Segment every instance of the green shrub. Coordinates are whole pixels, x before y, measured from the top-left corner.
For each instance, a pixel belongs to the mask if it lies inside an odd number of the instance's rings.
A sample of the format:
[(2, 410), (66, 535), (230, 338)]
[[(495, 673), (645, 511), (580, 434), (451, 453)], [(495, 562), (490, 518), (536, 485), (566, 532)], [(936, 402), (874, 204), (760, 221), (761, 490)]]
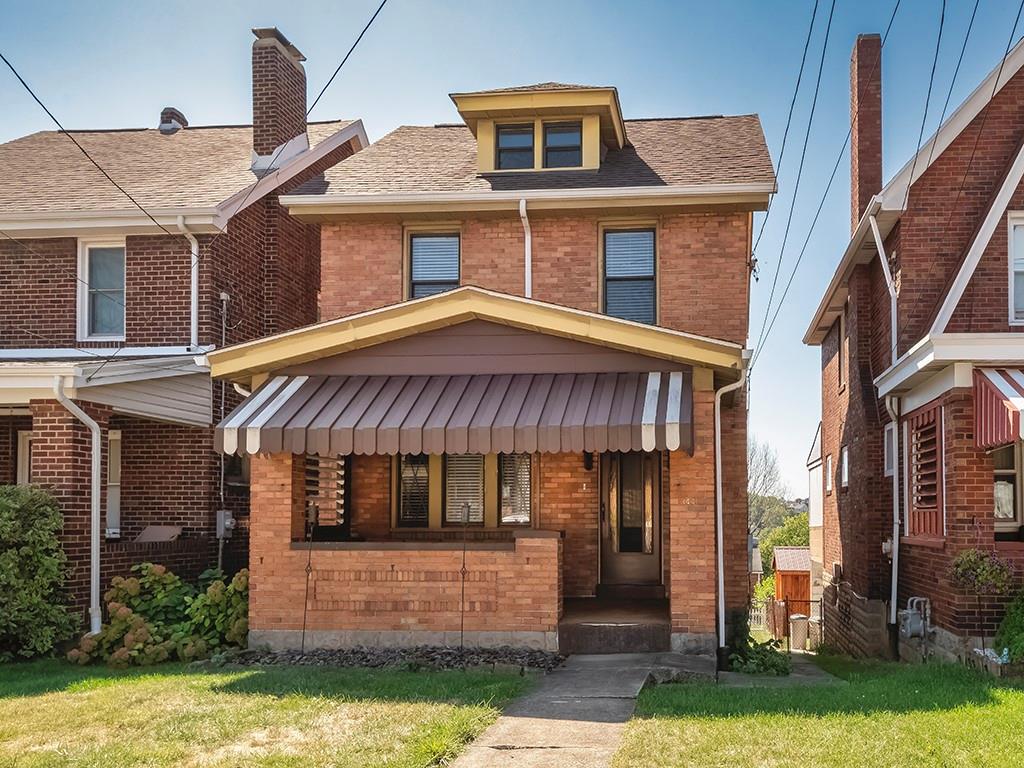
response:
[(31, 657), (50, 653), (56, 645), (73, 636), (78, 624), (78, 617), (69, 612), (65, 604), (66, 596), (63, 589), (66, 575), (66, 559), (58, 539), (63, 520), (57, 503), (46, 491), (35, 487), (0, 486), (0, 661), (7, 661), (17, 657)]
[(1007, 649), (1010, 661), (1014, 663), (1024, 662), (1024, 592), (1020, 592), (1010, 604), (997, 632), (995, 639), (995, 647), (998, 652)]
[(744, 653), (734, 653), (729, 656), (731, 670), (751, 674), (764, 674), (782, 676), (790, 674), (791, 668), (791, 661), (789, 655), (780, 650), (780, 643), (776, 640), (770, 639), (764, 642), (756, 642), (751, 644), (746, 648)]
[(248, 571), (244, 569), (237, 573), (227, 585), (220, 579), (212, 581), (206, 590), (191, 600), (188, 609), (191, 636), (203, 642), (208, 649), (216, 650), (226, 645), (244, 647), (248, 632)]
[(755, 587), (753, 591), (753, 599), (759, 602), (765, 602), (773, 599), (775, 594), (775, 580), (774, 573), (761, 579)]
[(104, 594), (105, 603), (116, 602), (127, 606), (134, 612), (142, 616), (159, 631), (167, 633), (178, 631), (188, 620), (187, 612), (189, 601), (196, 593), (195, 588), (183, 581), (164, 566), (144, 562), (131, 568), (135, 575), (128, 578), (116, 577), (111, 581), (111, 589)]
[(955, 585), (974, 595), (1004, 595), (1009, 593), (1013, 585), (1013, 569), (1010, 563), (991, 552), (974, 549), (967, 549), (958, 554), (952, 563), (952, 578)]

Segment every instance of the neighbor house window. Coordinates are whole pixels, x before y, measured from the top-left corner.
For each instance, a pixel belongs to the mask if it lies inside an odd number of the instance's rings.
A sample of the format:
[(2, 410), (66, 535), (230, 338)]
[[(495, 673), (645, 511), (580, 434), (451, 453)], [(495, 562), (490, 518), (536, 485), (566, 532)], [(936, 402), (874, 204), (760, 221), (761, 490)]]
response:
[(840, 485), (844, 488), (848, 487), (849, 483), (849, 453), (848, 446), (842, 446), (840, 456)]
[(108, 430), (107, 493), (106, 520), (106, 535), (111, 538), (120, 536), (121, 494), (122, 440), (122, 434), (120, 430)]
[(917, 412), (910, 419), (909, 449), (910, 455), (910, 501), (907, 524), (907, 535), (939, 538), (943, 535), (942, 514), (943, 450), (941, 434), (941, 408), (936, 405)]
[(531, 455), (524, 453), (504, 454), (499, 456), (499, 522), (503, 525), (528, 525), (531, 520)]
[(839, 319), (839, 332), (837, 357), (838, 367), (838, 387), (841, 392), (845, 386), (847, 379), (847, 327), (846, 308), (845, 305)]
[(427, 527), (429, 523), (429, 457), (422, 454), (417, 455), (404, 455), (400, 457), (399, 464), (398, 494), (399, 498), (397, 524), (401, 527)]
[(884, 428), (884, 445), (883, 452), (884, 476), (891, 477), (894, 473), (896, 461), (896, 426), (894, 422), (888, 422)]
[(500, 126), (496, 127), (496, 169), (501, 170), (534, 169), (534, 126), (530, 124)]
[(1014, 321), (1024, 321), (1024, 220), (1018, 219), (1019, 223), (1012, 223), (1010, 235), (1010, 255), (1012, 275), (1011, 280), (1011, 316)]
[(615, 317), (645, 323), (654, 323), (656, 319), (655, 287), (655, 231), (651, 229), (631, 230), (605, 230), (604, 235), (604, 313)]
[(479, 454), (457, 454), (444, 456), (444, 516), (443, 520), (445, 525), (482, 525), (484, 521), (484, 457)]
[(544, 124), (544, 140), (543, 160), (545, 168), (576, 168), (582, 166), (582, 136), (581, 123), (568, 123)]
[(125, 249), (123, 244), (93, 243), (82, 242), (80, 246), (79, 283), (79, 337), (83, 339), (98, 339), (123, 340), (125, 329)]
[(31, 461), (33, 432), (26, 430), (19, 430), (17, 434), (17, 452), (16, 483), (19, 485), (27, 485), (32, 482)]
[(1020, 525), (1018, 486), (1018, 470), (1020, 459), (1020, 443), (993, 450), (992, 455), (994, 474), (994, 514), (996, 531), (1016, 530)]
[(833, 488), (833, 464), (832, 455), (830, 454), (826, 457), (825, 472), (825, 489), (826, 493), (831, 493)]
[(410, 240), (410, 270), (411, 280), (409, 296), (413, 299), (417, 299), (457, 288), (459, 284), (460, 268), (460, 238), (458, 234), (430, 234), (428, 235), (411, 235)]

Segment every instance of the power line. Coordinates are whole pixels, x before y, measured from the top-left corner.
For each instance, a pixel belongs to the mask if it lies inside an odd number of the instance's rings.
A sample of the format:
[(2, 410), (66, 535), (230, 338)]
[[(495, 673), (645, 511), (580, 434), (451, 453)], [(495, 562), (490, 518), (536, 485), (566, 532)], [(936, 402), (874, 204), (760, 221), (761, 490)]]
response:
[(824, 62), (828, 46), (830, 31), (835, 9), (835, 0), (832, 0), (824, 38), (814, 92), (803, 143), (799, 165), (783, 238), (773, 277), (772, 284), (757, 342), (755, 347), (759, 347), (764, 336), (772, 301), (774, 296), (789, 235), (806, 157), (807, 149), (821, 83)]
[[(779, 156), (777, 171), (777, 175), (780, 174), (784, 157), (793, 114), (801, 83), (818, 8), (820, 0), (815, 0), (813, 7), (800, 65), (792, 98), (790, 104)], [(757, 248), (764, 233), (772, 207), (774, 197), (769, 200), (759, 232), (751, 250), (751, 258), (755, 256)]]
[[(756, 347), (750, 364), (748, 373), (752, 371), (755, 364), (770, 335), (798, 268), (806, 251), (809, 241), (835, 178), (843, 157), (852, 135), (852, 124), (849, 128), (822, 196), (797, 259), (792, 269), (778, 306), (766, 331)], [(901, 0), (896, 0), (892, 13), (883, 35), (878, 55), (868, 77), (868, 81), (872, 78), (880, 62), (882, 52), (901, 4)], [(857, 114), (862, 104), (858, 102)]]

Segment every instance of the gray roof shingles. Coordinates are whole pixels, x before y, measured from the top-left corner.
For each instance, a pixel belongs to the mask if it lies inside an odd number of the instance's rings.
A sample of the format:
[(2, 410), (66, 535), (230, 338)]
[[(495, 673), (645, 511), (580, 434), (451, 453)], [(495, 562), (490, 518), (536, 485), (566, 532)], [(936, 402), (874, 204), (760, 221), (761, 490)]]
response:
[(809, 547), (775, 547), (773, 551), (773, 556), (774, 570), (779, 571), (790, 572), (795, 571), (802, 572), (811, 570), (811, 560)]

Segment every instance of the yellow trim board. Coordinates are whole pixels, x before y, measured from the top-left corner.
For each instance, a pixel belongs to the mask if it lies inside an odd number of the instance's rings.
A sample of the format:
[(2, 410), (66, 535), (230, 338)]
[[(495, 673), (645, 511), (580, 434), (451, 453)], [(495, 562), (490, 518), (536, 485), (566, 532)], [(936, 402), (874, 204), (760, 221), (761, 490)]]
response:
[(212, 376), (242, 382), (271, 371), (478, 319), (680, 363), (700, 365), (717, 371), (738, 374), (743, 364), (741, 345), (730, 342), (633, 322), (466, 285), (455, 290), (313, 325), (208, 353)]

